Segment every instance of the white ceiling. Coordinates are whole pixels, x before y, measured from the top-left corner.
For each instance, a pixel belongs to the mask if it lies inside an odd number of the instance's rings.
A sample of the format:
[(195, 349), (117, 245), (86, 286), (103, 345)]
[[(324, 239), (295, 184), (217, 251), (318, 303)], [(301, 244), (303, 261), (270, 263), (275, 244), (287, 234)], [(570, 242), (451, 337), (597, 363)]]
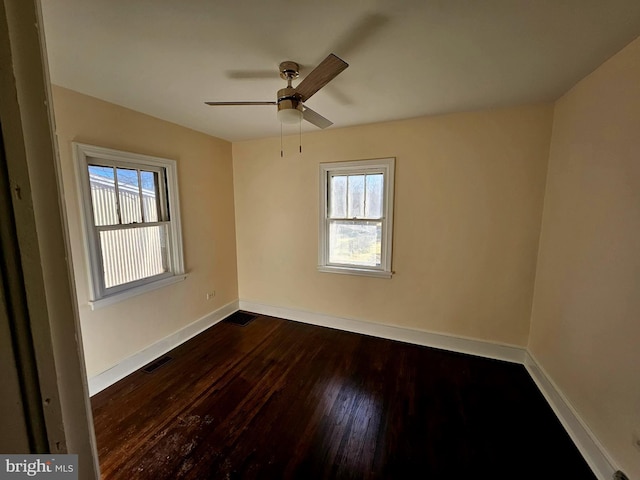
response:
[[(46, 39), (53, 83), (231, 141), (280, 135), (275, 106), (207, 107), (203, 101), (275, 100), (276, 91), (286, 85), (278, 76), (278, 63), (289, 59), (302, 64), (301, 78), (332, 51), (351, 66), (309, 100), (307, 105), (334, 122), (331, 128), (442, 113), (489, 108), (556, 99), (597, 66), (640, 34), (640, 0), (228, 0), (42, 0)], [(318, 129), (303, 121), (303, 132)], [(297, 127), (285, 126), (285, 133), (297, 133)], [(240, 78), (249, 75), (263, 77), (255, 79)]]

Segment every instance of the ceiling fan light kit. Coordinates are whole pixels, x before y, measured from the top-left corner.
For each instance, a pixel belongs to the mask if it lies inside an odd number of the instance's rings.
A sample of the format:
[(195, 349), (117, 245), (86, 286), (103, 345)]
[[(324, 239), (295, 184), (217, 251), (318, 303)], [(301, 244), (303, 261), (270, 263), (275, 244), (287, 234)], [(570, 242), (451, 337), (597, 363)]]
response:
[(279, 108), (277, 115), (279, 121), (283, 124), (296, 124), (300, 123), (303, 118), (303, 114), (301, 110), (289, 108), (281, 109)]
[(279, 121), (284, 124), (295, 124), (300, 123), (303, 118), (303, 105), (301, 99), (296, 93), (295, 89), (291, 87), (279, 89), (278, 94), (277, 109), (278, 107), (277, 116)]

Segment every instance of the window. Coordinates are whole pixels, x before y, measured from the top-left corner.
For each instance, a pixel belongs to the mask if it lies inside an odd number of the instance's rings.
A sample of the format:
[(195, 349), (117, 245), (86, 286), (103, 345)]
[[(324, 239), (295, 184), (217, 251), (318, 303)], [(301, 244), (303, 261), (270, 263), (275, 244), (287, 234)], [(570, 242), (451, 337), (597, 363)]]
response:
[(394, 171), (395, 158), (329, 163), (320, 164), (320, 208), (319, 271), (352, 274), (384, 277), (388, 278), (392, 275), (391, 264)]
[(80, 190), (80, 197), (88, 259), (91, 302), (92, 308), (103, 306), (128, 297), (184, 279), (184, 271), (177, 185), (176, 162), (171, 160), (124, 152), (88, 145), (74, 143)]

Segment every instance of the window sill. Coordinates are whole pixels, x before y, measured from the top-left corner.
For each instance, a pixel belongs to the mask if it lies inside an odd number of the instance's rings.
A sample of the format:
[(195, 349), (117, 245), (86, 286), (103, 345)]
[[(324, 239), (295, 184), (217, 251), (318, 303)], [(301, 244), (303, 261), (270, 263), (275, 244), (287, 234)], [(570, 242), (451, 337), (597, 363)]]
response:
[(383, 278), (391, 278), (394, 273), (390, 271), (386, 271), (365, 269), (346, 267), (330, 266), (318, 266), (318, 271), (325, 273), (333, 273), (351, 275), (366, 276), (370, 277)]
[(179, 274), (174, 276), (173, 276), (133, 288), (107, 296), (97, 300), (89, 301), (88, 303), (93, 311), (120, 302), (124, 300), (147, 292), (173, 284), (180, 282), (186, 279), (188, 275), (186, 274)]

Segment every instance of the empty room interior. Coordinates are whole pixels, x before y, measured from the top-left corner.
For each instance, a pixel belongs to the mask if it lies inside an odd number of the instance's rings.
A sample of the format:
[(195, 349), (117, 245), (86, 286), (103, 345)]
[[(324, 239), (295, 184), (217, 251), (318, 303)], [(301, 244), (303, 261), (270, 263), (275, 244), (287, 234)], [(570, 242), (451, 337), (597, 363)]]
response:
[[(67, 442), (69, 453), (80, 453), (81, 478), (92, 478), (100, 467), (102, 478), (511, 478), (640, 479), (640, 2), (630, 0), (445, 2), (435, 1), (262, 2), (43, 0), (40, 5), (44, 75), (53, 137), (58, 206), (51, 211), (62, 222), (75, 323), (67, 338), (81, 351), (74, 391), (92, 412), (87, 419), (88, 443)], [(19, 191), (12, 189), (17, 230), (20, 235)], [(65, 369), (65, 353), (54, 347), (55, 368)], [(18, 8), (4, 1), (12, 49), (11, 17)], [(3, 135), (11, 161), (10, 133), (3, 113)], [(48, 188), (33, 180), (33, 195)], [(61, 403), (68, 388), (59, 384)]]

